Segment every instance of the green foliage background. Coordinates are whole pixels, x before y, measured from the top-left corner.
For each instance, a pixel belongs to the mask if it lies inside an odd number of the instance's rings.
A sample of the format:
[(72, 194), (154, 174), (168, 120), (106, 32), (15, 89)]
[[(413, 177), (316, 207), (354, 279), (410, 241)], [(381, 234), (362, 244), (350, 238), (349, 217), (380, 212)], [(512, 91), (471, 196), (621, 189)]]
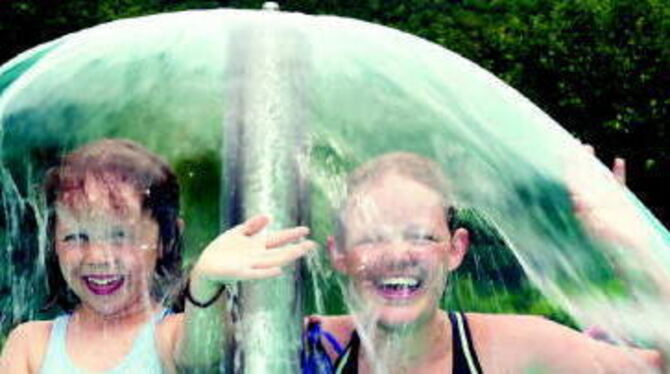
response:
[[(412, 0), (297, 0), (280, 2), (282, 10), (318, 14), (329, 14), (356, 18), (389, 26), (423, 37), (461, 54), (494, 73), (528, 97), (578, 138), (595, 146), (603, 161), (608, 164), (614, 156), (626, 157), (628, 164), (629, 186), (667, 227), (670, 220), (670, 212), (666, 195), (669, 189), (670, 167), (668, 124), (670, 120), (670, 4), (667, 0)], [(185, 9), (226, 7), (259, 9), (263, 2), (247, 0), (213, 1), (207, 0), (6, 0), (0, 3), (0, 61), (5, 61), (22, 51), (70, 32), (117, 19)], [(447, 305), (475, 305), (481, 311), (506, 311), (517, 310), (548, 315), (566, 323), (569, 319), (527, 285), (516, 262), (508, 255), (497, 260), (499, 276), (513, 292), (503, 292), (480, 281), (478, 272), (464, 272), (456, 287), (459, 300), (444, 300)], [(494, 237), (480, 240), (480, 251), (501, 247)], [(188, 160), (174, 166), (179, 171), (189, 169)], [(216, 211), (209, 209), (211, 221), (216, 222)], [(337, 303), (327, 309), (337, 311), (342, 305)], [(466, 269), (475, 267), (465, 263)], [(193, 205), (185, 209), (198, 209)]]

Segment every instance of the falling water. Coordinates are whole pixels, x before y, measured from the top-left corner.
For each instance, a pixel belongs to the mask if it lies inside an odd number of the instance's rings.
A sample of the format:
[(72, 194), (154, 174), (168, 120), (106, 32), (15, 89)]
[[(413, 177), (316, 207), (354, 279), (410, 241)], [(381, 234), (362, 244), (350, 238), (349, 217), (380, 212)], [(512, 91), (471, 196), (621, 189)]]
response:
[[(273, 220), (271, 228), (277, 229), (296, 225), (304, 220), (306, 212), (303, 205), (305, 190), (300, 172), (300, 156), (303, 152), (303, 134), (307, 128), (301, 107), (308, 66), (301, 58), (302, 46), (300, 35), (293, 32), (285, 25), (277, 22), (270, 27), (251, 23), (231, 34), (228, 55), (232, 57), (227, 75), (235, 78), (228, 81), (227, 96), (232, 98), (225, 123), (224, 139), (228, 141), (223, 156), (228, 172), (224, 174), (223, 184), (229, 186), (230, 192), (221, 196), (230, 202), (224, 201), (221, 206), (228, 206), (229, 221), (224, 228), (260, 213), (270, 214)], [(241, 318), (238, 324), (237, 343), (240, 348), (236, 371), (255, 373), (286, 373), (299, 371), (300, 332), (302, 309), (300, 290), (299, 268), (289, 267), (280, 278), (241, 283), (239, 287), (239, 313)], [(235, 41), (246, 39), (244, 44)]]
[[(580, 327), (595, 323), (616, 335), (668, 345), (669, 326), (659, 301), (669, 283), (668, 232), (625, 188), (618, 185), (595, 158), (582, 152), (581, 144), (516, 91), (464, 58), (411, 35), (354, 20), (275, 12), (216, 10), (177, 13), (120, 21), (72, 34), (25, 53), (0, 67), (0, 121), (2, 125), (2, 209), (0, 296), (3, 328), (37, 316), (43, 291), (44, 228), (39, 187), (43, 172), (60, 154), (90, 140), (105, 137), (133, 138), (169, 160), (179, 173), (184, 192), (187, 256), (191, 260), (221, 230), (220, 222), (231, 225), (259, 211), (274, 214), (274, 229), (308, 220), (319, 242), (332, 232), (332, 213), (344, 196), (343, 178), (365, 159), (391, 151), (411, 151), (436, 159), (450, 179), (462, 222), (475, 234), (475, 244), (463, 269), (450, 282), (444, 305), (472, 310), (551, 314)], [(239, 287), (241, 322), (239, 365), (246, 372), (296, 371), (301, 298), (293, 283), (301, 271), (291, 268), (279, 283), (257, 282)], [(641, 222), (635, 232), (648, 239), (642, 251), (629, 244), (610, 245), (592, 234), (575, 216), (569, 194), (575, 181), (593, 195), (617, 195)], [(323, 252), (309, 259), (306, 310), (322, 313), (346, 312), (336, 278)], [(306, 171), (311, 190), (302, 186)], [(532, 304), (518, 302), (520, 298), (539, 301)], [(537, 289), (550, 299), (540, 299)]]

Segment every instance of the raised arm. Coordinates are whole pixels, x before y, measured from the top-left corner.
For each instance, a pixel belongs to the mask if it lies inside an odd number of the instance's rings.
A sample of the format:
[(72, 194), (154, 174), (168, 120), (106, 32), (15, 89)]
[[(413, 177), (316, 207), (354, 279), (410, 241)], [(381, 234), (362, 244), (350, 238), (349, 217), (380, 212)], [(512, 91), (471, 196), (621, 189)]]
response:
[(591, 373), (595, 372), (612, 373), (616, 372), (627, 373), (662, 372), (663, 362), (660, 352), (653, 350), (642, 349), (624, 346), (617, 346), (591, 339), (580, 333), (564, 326), (547, 320), (536, 318), (525, 326), (533, 340), (530, 345), (537, 351), (537, 359), (535, 366), (553, 373)]
[(653, 242), (652, 238), (654, 233), (628, 195), (625, 189), (625, 181), (626, 177), (625, 160), (619, 158), (615, 159), (610, 173), (597, 165), (592, 161), (593, 147), (586, 145), (583, 152), (573, 152), (566, 161), (566, 181), (573, 203), (575, 213), (589, 233), (594, 237), (609, 244), (627, 247), (633, 250), (646, 250)]
[(171, 353), (175, 366), (181, 370), (192, 368), (211, 368), (230, 364), (224, 362), (233, 334), (233, 328), (226, 308), (227, 298), (225, 294), (225, 286), (234, 282), (274, 277), (282, 274), (282, 267), (293, 262), (316, 245), (310, 241), (302, 241), (295, 244), (290, 244), (301, 240), (310, 233), (307, 227), (296, 227), (278, 231), (266, 236), (260, 233), (269, 224), (269, 218), (265, 216), (255, 216), (242, 224), (225, 232), (208, 245), (198, 259), (190, 274), (184, 315), (176, 316), (167, 322), (168, 327), (161, 339), (173, 342), (167, 348)]
[(572, 329), (541, 317), (533, 316), (477, 314), (469, 313), (468, 317), (476, 350), (480, 358), (484, 372), (494, 371), (520, 373), (534, 372), (547, 373), (636, 373), (661, 372), (662, 366), (661, 356), (658, 351), (637, 349), (632, 347), (616, 346), (594, 340)]
[[(588, 233), (603, 244), (603, 249), (608, 251), (609, 258), (620, 276), (629, 282), (631, 291), (629, 299), (617, 301), (621, 306), (612, 308), (613, 313), (621, 313), (620, 318), (632, 318), (645, 309), (641, 303), (658, 302), (658, 307), (662, 308), (670, 302), (670, 270), (663, 260), (664, 251), (669, 251), (668, 244), (659, 239), (659, 235), (640, 211), (625, 189), (626, 173), (625, 160), (619, 158), (615, 159), (610, 173), (594, 164), (588, 155), (593, 155), (593, 148), (587, 145), (583, 153), (576, 152), (569, 161), (567, 179), (567, 185), (570, 191), (576, 215)], [(668, 337), (662, 328), (656, 329), (651, 328), (651, 334), (644, 339), (655, 342), (658, 347), (667, 347)], [(589, 336), (608, 337), (611, 332), (600, 328), (588, 329)], [(624, 338), (631, 338), (640, 332), (627, 331), (617, 331)], [(658, 353), (654, 351), (639, 351), (648, 356)], [(647, 309), (657, 307), (646, 305)], [(603, 320), (607, 321), (608, 317), (604, 316)], [(633, 278), (628, 276), (634, 272)]]

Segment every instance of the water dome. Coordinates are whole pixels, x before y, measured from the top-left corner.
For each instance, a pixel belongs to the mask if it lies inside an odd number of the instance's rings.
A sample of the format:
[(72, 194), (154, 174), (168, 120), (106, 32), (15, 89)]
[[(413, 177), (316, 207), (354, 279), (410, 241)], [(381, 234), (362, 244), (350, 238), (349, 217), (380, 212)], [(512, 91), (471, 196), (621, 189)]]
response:
[[(3, 327), (39, 315), (39, 298), (44, 292), (44, 202), (40, 187), (44, 172), (62, 154), (88, 141), (112, 136), (133, 139), (166, 158), (177, 169), (184, 192), (184, 218), (187, 223), (187, 257), (192, 258), (221, 229), (257, 212), (270, 212), (276, 228), (301, 222), (310, 225), (321, 242), (332, 228), (332, 211), (342, 198), (344, 178), (349, 170), (371, 157), (394, 151), (411, 151), (438, 161), (451, 181), (462, 217), (478, 234), (480, 248), (472, 250), (467, 281), (481, 282), (496, 292), (511, 292), (501, 281), (500, 266), (520, 267), (533, 284), (581, 325), (598, 323), (616, 336), (633, 335), (668, 343), (668, 322), (657, 302), (658, 285), (670, 284), (667, 230), (575, 139), (518, 92), (472, 62), (425, 40), (391, 29), (351, 19), (270, 11), (211, 10), (179, 12), (118, 21), (74, 33), (27, 51), (0, 67), (0, 103), (2, 186), (0, 305)], [(304, 293), (310, 310), (326, 313), (344, 309), (334, 298), (332, 275), (320, 255), (284, 275), (280, 281), (259, 281), (238, 289), (245, 337), (239, 342), (247, 372), (286, 372), (296, 370)], [(642, 252), (605, 242), (583, 226), (575, 215), (571, 194), (575, 187), (596, 198), (616, 196), (641, 223), (633, 230), (649, 239)], [(463, 308), (474, 308), (462, 296), (460, 301)]]

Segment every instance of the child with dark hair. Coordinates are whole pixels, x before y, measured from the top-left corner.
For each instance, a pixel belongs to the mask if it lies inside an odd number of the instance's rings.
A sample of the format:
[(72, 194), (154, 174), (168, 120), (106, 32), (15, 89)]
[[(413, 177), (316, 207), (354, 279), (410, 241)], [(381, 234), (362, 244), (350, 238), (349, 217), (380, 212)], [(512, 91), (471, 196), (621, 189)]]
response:
[[(45, 184), (49, 215), (48, 224), (49, 242), (47, 266), (50, 306), (59, 306), (67, 313), (51, 321), (31, 321), (18, 326), (9, 336), (0, 359), (0, 371), (12, 373), (69, 373), (92, 372), (117, 373), (157, 373), (188, 369), (216, 370), (231, 363), (225, 361), (227, 320), (223, 311), (222, 288), (217, 287), (210, 293), (202, 270), (205, 259), (197, 262), (186, 291), (185, 313), (170, 313), (162, 301), (173, 297), (181, 276), (182, 223), (179, 217), (179, 186), (176, 176), (167, 163), (138, 144), (127, 140), (105, 139), (85, 145), (66, 155), (60, 165), (48, 171)], [(306, 235), (306, 229), (293, 229), (294, 235), (284, 235), (285, 240), (274, 241), (277, 247)]]
[[(49, 209), (47, 235), (50, 241), (46, 267), (49, 286), (48, 307), (58, 306), (69, 313), (81, 302), (76, 295), (67, 285), (59, 267), (58, 257), (56, 251), (56, 219), (57, 211), (71, 208), (91, 210), (100, 196), (117, 214), (130, 207), (122, 194), (127, 191), (123, 187), (132, 187), (140, 202), (140, 208), (156, 222), (158, 231), (158, 243), (152, 243), (159, 246), (161, 251), (156, 261), (151, 291), (152, 300), (158, 301), (167, 296), (166, 292), (174, 290), (174, 282), (181, 278), (181, 254), (182, 250), (179, 191), (179, 185), (175, 174), (164, 161), (137, 144), (128, 140), (116, 139), (106, 139), (82, 147), (64, 157), (60, 166), (50, 169), (47, 173), (44, 186)], [(120, 231), (114, 234), (120, 236), (125, 235)]]

